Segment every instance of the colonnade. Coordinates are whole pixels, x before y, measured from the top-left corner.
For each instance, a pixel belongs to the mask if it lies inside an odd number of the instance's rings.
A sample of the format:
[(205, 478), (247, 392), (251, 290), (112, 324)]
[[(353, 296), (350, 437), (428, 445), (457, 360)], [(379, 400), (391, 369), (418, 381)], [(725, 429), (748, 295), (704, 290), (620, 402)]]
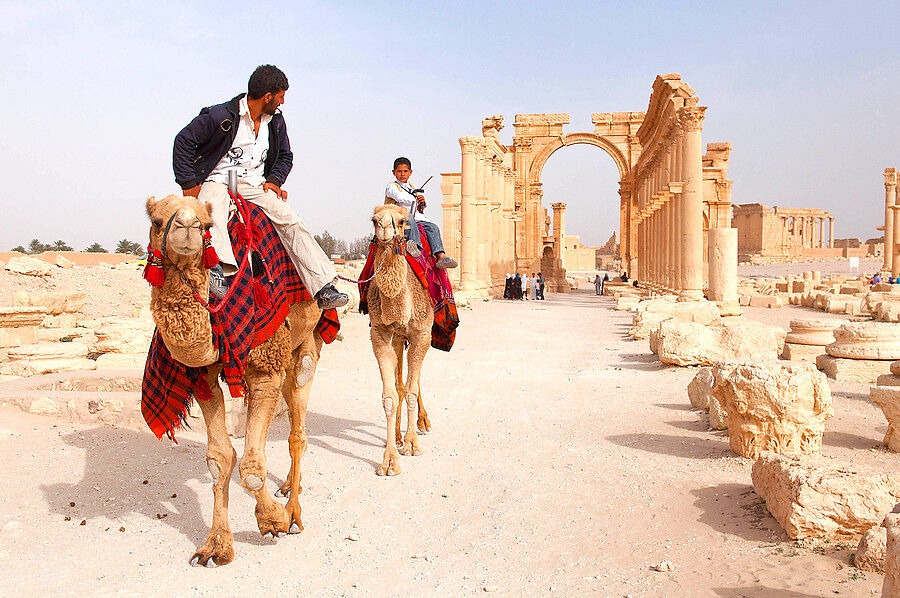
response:
[(660, 134), (654, 136), (649, 152), (645, 150), (635, 172), (634, 189), (637, 213), (638, 272), (630, 274), (652, 287), (676, 291), (688, 298), (703, 298), (703, 262), (702, 124), (706, 107), (690, 105), (672, 109), (666, 116)]
[(896, 187), (898, 180), (898, 174), (895, 168), (885, 168), (884, 173), (885, 198), (884, 247), (884, 256), (883, 271), (890, 272), (893, 277), (900, 275), (900, 206), (897, 201)]
[[(513, 177), (512, 169), (505, 163), (502, 149), (494, 147), (494, 139), (487, 137), (464, 137), (459, 140), (462, 155), (460, 178), (459, 213), (459, 240), (460, 254), (459, 283), (464, 290), (485, 291), (503, 284), (506, 272), (514, 271), (516, 224), (521, 220), (515, 216)], [(445, 216), (448, 210), (445, 201)]]
[[(779, 208), (777, 213), (781, 216), (782, 238), (788, 240), (788, 245), (810, 248), (834, 248), (834, 218), (830, 215), (818, 215), (799, 212), (793, 215), (786, 214), (784, 209)], [(825, 225), (828, 221), (828, 235), (826, 241), (825, 234)]]

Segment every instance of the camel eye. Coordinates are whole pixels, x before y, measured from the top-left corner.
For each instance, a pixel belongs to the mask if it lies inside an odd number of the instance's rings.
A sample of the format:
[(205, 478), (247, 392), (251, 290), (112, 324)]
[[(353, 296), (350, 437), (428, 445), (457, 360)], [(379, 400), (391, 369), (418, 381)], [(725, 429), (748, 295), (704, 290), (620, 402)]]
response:
[(162, 219), (153, 219), (152, 221), (152, 225), (157, 228), (160, 228), (162, 225)]

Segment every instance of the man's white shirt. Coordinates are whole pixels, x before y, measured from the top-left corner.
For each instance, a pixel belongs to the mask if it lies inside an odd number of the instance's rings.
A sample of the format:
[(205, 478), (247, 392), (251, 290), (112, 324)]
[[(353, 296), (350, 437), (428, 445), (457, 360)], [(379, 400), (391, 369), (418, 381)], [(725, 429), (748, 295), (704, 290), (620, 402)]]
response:
[[(416, 200), (414, 195), (412, 194), (413, 188), (409, 183), (401, 183), (395, 180), (389, 183), (385, 191), (385, 197), (389, 198), (399, 205), (407, 208), (412, 214), (415, 209), (415, 204)], [(415, 212), (415, 220), (418, 222), (431, 222), (425, 215), (426, 214)]]
[(227, 175), (229, 170), (236, 169), (241, 180), (250, 185), (260, 187), (265, 183), (264, 172), (264, 166), (269, 146), (269, 134), (268, 125), (271, 120), (272, 116), (263, 112), (258, 135), (254, 132), (254, 124), (250, 114), (246, 95), (239, 101), (239, 114), (236, 134), (231, 148), (222, 158), (210, 174), (207, 180), (224, 184), (228, 184)]

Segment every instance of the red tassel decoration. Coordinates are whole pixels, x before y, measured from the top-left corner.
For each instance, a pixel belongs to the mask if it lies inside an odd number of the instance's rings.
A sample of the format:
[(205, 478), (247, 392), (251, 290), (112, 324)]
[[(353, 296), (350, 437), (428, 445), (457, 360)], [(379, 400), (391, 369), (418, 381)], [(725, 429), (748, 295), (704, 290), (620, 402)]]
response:
[(213, 398), (211, 391), (205, 378), (201, 376), (198, 380), (195, 390), (195, 395), (197, 400), (202, 401), (207, 401)]
[(217, 254), (211, 243), (211, 234), (208, 229), (203, 236), (203, 248), (204, 246), (202, 261), (203, 266), (208, 269), (213, 268), (219, 261)]
[(145, 267), (143, 277), (151, 286), (160, 287), (163, 285), (165, 274), (162, 268), (162, 255), (160, 250), (153, 249), (148, 246), (148, 252), (147, 263)]
[(270, 304), (270, 296), (268, 290), (256, 279), (254, 279), (252, 284), (254, 305), (257, 308), (268, 308)]

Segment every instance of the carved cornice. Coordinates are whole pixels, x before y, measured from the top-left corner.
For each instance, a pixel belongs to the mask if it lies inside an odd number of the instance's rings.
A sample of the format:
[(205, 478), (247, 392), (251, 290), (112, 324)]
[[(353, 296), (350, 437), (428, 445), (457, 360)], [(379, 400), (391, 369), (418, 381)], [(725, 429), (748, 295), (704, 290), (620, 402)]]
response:
[(477, 137), (470, 136), (466, 137), (463, 137), (459, 139), (460, 146), (463, 153), (477, 153), (477, 149), (481, 142), (481, 138)]
[(687, 132), (694, 132), (702, 130), (702, 125), (707, 107), (703, 106), (694, 106), (692, 107), (684, 107), (679, 110), (679, 119), (682, 125)]
[(516, 152), (526, 153), (530, 152), (533, 146), (533, 142), (531, 138), (523, 137), (515, 137), (514, 140), (514, 147)]
[(897, 181), (896, 172), (896, 168), (884, 168), (884, 182), (886, 190), (895, 186)]

